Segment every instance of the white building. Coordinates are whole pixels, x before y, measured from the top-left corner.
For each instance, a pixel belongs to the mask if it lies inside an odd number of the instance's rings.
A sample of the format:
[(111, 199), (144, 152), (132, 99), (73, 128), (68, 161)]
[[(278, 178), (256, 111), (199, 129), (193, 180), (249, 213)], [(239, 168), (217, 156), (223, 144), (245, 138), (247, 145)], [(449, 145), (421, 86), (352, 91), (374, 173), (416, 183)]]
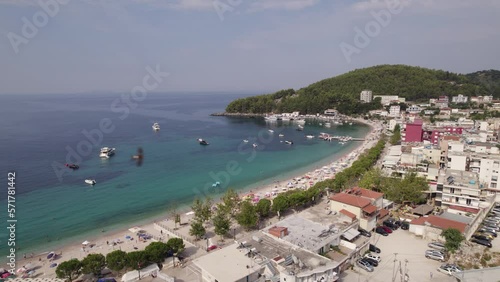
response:
[(417, 114), (421, 112), (422, 110), (422, 108), (416, 105), (413, 105), (409, 106), (406, 110), (408, 113), (413, 114)]
[(453, 96), (452, 99), (452, 103), (467, 103), (468, 99), (468, 97), (461, 94), (457, 95), (459, 96)]
[(477, 173), (452, 170), (448, 169), (445, 174), (441, 174), (438, 179), (437, 190), (441, 192), (437, 195), (436, 201), (440, 203), (440, 205), (445, 207), (453, 205), (454, 206), (466, 207), (479, 210), (480, 206), (480, 202), (485, 200), (486, 196), (486, 191), (480, 185)]
[(252, 282), (259, 281), (260, 275), (264, 271), (264, 267), (252, 258), (247, 255), (249, 251), (245, 248), (238, 248), (238, 245), (234, 244), (193, 260), (193, 263), (200, 268), (202, 279), (205, 282)]
[(373, 96), (373, 99), (377, 98), (381, 98), (381, 104), (384, 105), (388, 105), (392, 103), (390, 102), (405, 102), (405, 98), (400, 98), (396, 95), (377, 95)]
[(399, 117), (400, 115), (400, 107), (399, 105), (395, 106), (397, 105), (393, 106), (391, 106), (389, 110), (389, 116), (394, 117)]
[(369, 103), (371, 102), (373, 98), (372, 93), (372, 91), (368, 90), (363, 90), (360, 94), (360, 99), (362, 102)]

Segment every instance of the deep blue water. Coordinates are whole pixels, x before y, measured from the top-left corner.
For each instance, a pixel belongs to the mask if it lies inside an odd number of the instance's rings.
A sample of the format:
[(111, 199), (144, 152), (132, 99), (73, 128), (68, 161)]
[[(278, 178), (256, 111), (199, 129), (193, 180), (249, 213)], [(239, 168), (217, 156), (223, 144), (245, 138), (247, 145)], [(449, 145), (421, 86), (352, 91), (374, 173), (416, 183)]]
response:
[[(165, 94), (149, 94), (144, 101), (128, 105), (120, 99), (120, 94), (89, 94), (0, 96), (0, 177), (3, 187), (7, 187), (7, 172), (16, 172), (16, 243), (21, 252), (49, 250), (54, 246), (95, 234), (103, 229), (107, 231), (126, 226), (166, 213), (174, 205), (178, 207), (190, 204), (194, 198), (209, 195), (215, 198), (229, 187), (239, 190), (253, 187), (289, 177), (317, 166), (322, 162), (332, 161), (357, 145), (351, 142), (345, 145), (304, 138), (307, 133), (317, 135), (321, 132), (362, 137), (370, 130), (364, 125), (345, 125), (325, 128), (313, 123), (306, 124), (304, 131), (296, 131), (296, 124), (266, 124), (263, 119), (212, 117), (210, 113), (221, 112), (230, 101), (245, 94), (219, 94), (211, 93)], [(0, 193), (0, 221), (7, 226), (7, 188)], [(5, 227), (0, 227), (0, 257), (7, 253), (8, 232)], [(99, 149), (105, 146), (116, 147), (116, 155), (106, 160), (99, 159)], [(144, 151), (144, 163), (138, 167), (131, 159), (140, 146)], [(75, 171), (61, 167), (67, 162), (79, 162), (81, 168)], [(294, 140), (293, 147), (280, 142), (279, 133), (283, 133), (286, 140)], [(97, 183), (93, 188), (83, 182), (87, 178), (95, 178)], [(151, 127), (154, 121), (160, 123), (162, 129), (155, 133)], [(200, 146), (196, 138), (205, 138), (211, 145)], [(210, 187), (216, 180), (224, 184), (216, 191)], [(255, 150), (250, 146), (253, 142), (260, 144)], [(94, 143), (84, 133), (91, 132)], [(242, 139), (249, 139), (250, 143), (244, 144)]]

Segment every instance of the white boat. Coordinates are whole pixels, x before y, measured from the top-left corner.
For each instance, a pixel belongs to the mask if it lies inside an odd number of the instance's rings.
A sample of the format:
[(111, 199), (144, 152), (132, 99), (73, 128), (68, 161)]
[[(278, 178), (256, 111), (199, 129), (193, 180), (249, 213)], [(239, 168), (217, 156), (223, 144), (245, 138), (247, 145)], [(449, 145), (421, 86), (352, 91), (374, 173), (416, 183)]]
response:
[(102, 147), (100, 151), (100, 155), (98, 155), (102, 158), (108, 158), (113, 155), (114, 155), (115, 151), (115, 148), (106, 147)]
[(350, 121), (349, 125), (353, 125), (352, 121), (351, 123)]
[(286, 140), (285, 143), (289, 145), (293, 145), (293, 141), (290, 141)]
[(294, 121), (297, 123), (300, 124), (304, 124), (307, 122), (303, 119), (298, 119)]
[(290, 118), (288, 117), (282, 117), (281, 120), (284, 121), (290, 121)]
[(284, 137), (284, 134), (279, 134), (279, 137)]
[(244, 143), (248, 143), (250, 141), (246, 139), (243, 140)]
[(274, 133), (274, 130), (270, 130), (272, 129), (268, 130), (270, 133)]
[(265, 119), (267, 121), (276, 121), (278, 120), (277, 116), (273, 115), (269, 115), (271, 116), (266, 116)]
[(157, 131), (160, 130), (160, 126), (158, 122), (157, 124), (156, 121), (152, 126), (153, 130)]
[(86, 178), (85, 183), (91, 185), (95, 185), (96, 183), (97, 182), (93, 179), (87, 179)]
[(252, 146), (255, 148), (258, 147), (258, 144), (254, 143)]
[(306, 135), (307, 138), (311, 139), (315, 137), (314, 135)]
[(325, 127), (331, 127), (331, 123), (327, 122), (326, 124), (325, 122)]

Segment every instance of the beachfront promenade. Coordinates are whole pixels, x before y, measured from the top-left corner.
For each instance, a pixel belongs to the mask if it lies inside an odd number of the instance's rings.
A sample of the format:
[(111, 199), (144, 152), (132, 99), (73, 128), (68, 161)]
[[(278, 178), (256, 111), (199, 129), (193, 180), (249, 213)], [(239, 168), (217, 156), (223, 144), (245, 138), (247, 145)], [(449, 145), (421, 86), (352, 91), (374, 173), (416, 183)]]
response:
[[(186, 259), (184, 263), (191, 267), (192, 263), (189, 263), (194, 259), (207, 254), (207, 246), (216, 245), (222, 247), (227, 243), (218, 240), (210, 223), (206, 228), (207, 230), (206, 239), (196, 241), (189, 235), (190, 223), (194, 217), (193, 212), (181, 214), (181, 220), (182, 224), (176, 226), (175, 222), (171, 219), (165, 219), (137, 227), (152, 235), (153, 240), (141, 241), (138, 237), (136, 232), (132, 232), (131, 229), (113, 233), (102, 234), (101, 237), (90, 240), (93, 247), (84, 251), (80, 244), (77, 244), (54, 250), (62, 254), (57, 263), (63, 262), (72, 258), (82, 259), (90, 253), (100, 253), (104, 255), (118, 249), (127, 252), (138, 250), (142, 250), (152, 241), (158, 241), (167, 242), (170, 237), (177, 237), (183, 239), (186, 247), (183, 256)], [(365, 136), (363, 144), (352, 151), (346, 154), (343, 158), (334, 160), (328, 167), (330, 168), (337, 167), (335, 173), (325, 174), (322, 170), (318, 169), (310, 172), (302, 176), (286, 181), (282, 181), (282, 183), (296, 182), (297, 187), (309, 188), (319, 181), (329, 178), (345, 168), (350, 166), (358, 157), (361, 153), (375, 145), (378, 141), (383, 128), (380, 123), (362, 121), (358, 121), (368, 123), (372, 128), (371, 132)], [(50, 262), (42, 257), (39, 262), (38, 259), (28, 259), (19, 261), (19, 266), (30, 262), (39, 266), (36, 277), (45, 278), (55, 278), (55, 268), (50, 268)], [(252, 190), (252, 194), (264, 198), (276, 190), (275, 183), (267, 186)], [(243, 235), (244, 231), (235, 223), (233, 223), (233, 234), (228, 234), (238, 237)], [(171, 267), (173, 263), (168, 259), (163, 270), (168, 272)], [(118, 244), (109, 244), (119, 238), (127, 238), (128, 236), (130, 239), (122, 241)], [(275, 222), (276, 218), (271, 218), (268, 223)], [(228, 242), (232, 242), (232, 239), (227, 239)], [(300, 178), (302, 182), (297, 181)]]

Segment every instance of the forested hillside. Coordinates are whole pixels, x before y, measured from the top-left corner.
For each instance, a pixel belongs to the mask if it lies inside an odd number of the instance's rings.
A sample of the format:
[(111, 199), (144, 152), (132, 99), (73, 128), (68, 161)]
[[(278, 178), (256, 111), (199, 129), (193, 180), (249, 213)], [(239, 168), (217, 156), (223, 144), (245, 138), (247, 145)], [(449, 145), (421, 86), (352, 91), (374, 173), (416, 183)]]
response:
[(467, 96), (492, 95), (496, 97), (500, 96), (500, 71), (493, 70), (483, 71), (465, 75), (438, 70), (402, 65), (381, 65), (357, 70), (319, 81), (296, 91), (294, 89), (282, 90), (272, 94), (261, 95), (236, 100), (227, 105), (226, 112), (231, 113), (253, 113), (286, 112), (299, 111), (303, 114), (312, 114), (321, 113), (328, 108), (335, 108), (344, 114), (359, 114), (381, 107), (376, 101), (368, 104), (359, 102), (360, 91), (367, 89), (372, 90), (373, 95), (398, 95), (410, 101), (423, 102), (431, 98), (436, 98), (441, 95), (453, 95), (462, 94)]

